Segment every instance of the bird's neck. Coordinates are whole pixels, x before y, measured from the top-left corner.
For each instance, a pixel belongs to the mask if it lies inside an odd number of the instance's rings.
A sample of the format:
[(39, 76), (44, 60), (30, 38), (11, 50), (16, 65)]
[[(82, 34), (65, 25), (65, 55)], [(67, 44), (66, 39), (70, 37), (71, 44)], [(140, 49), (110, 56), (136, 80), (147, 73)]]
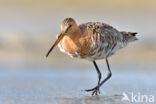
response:
[(82, 35), (82, 34), (81, 30), (77, 27), (73, 28), (73, 30), (68, 34), (69, 38), (71, 38), (74, 42), (75, 40), (75, 42), (79, 40), (79, 39)]
[(74, 29), (74, 30), (73, 32), (73, 28), (72, 31), (69, 32), (65, 35), (60, 43), (61, 48), (62, 47), (64, 51), (71, 54), (75, 54), (75, 52), (79, 51), (80, 45), (79, 40), (81, 36), (81, 31), (78, 29)]

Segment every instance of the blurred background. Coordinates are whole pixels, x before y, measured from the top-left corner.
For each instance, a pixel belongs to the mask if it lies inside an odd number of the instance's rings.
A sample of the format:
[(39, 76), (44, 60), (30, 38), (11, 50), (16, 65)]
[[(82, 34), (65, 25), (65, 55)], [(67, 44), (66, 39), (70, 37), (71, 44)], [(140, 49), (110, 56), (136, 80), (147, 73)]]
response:
[[(60, 25), (63, 19), (67, 17), (73, 17), (76, 21), (79, 24), (92, 21), (97, 21), (109, 24), (121, 31), (139, 32), (137, 36), (139, 40), (130, 44), (125, 48), (117, 52), (116, 54), (109, 58), (110, 64), (113, 74), (113, 76), (111, 80), (107, 82), (102, 90), (102, 94), (106, 96), (109, 95), (119, 94), (120, 96), (123, 92), (141, 92), (141, 94), (156, 94), (156, 84), (154, 83), (156, 78), (156, 72), (156, 0), (0, 0), (0, 85), (0, 104), (22, 104), (21, 101), (25, 104), (29, 102), (40, 104), (55, 104), (53, 98), (58, 97), (59, 104), (68, 104), (65, 100), (59, 97), (81, 97), (84, 102), (86, 98), (81, 96), (86, 96), (82, 90), (95, 86), (97, 81), (96, 72), (92, 63), (85, 60), (73, 59), (66, 55), (60, 52), (58, 48), (55, 48), (48, 58), (44, 57), (55, 40), (56, 35), (60, 34)], [(107, 71), (105, 61), (101, 59), (98, 64), (103, 74), (103, 78), (107, 75)], [(77, 102), (69, 104), (82, 104), (80, 103), (76, 103), (82, 100), (72, 99), (71, 100)], [(112, 97), (112, 100), (107, 101), (113, 101), (117, 99)], [(90, 96), (90, 93), (86, 94)]]
[(63, 19), (67, 17), (73, 17), (77, 22), (79, 24), (91, 21), (98, 21), (107, 23), (111, 25), (117, 29), (123, 31), (127, 31), (138, 32), (139, 41), (132, 43), (125, 49), (123, 49), (111, 58), (111, 62), (124, 65), (130, 63), (141, 64), (154, 64), (155, 66), (156, 56), (156, 20), (155, 21), (156, 15), (155, 13), (156, 9), (156, 0), (108, 0), (99, 0), (93, 1), (87, 0), (83, 1), (79, 0), (42, 0), (0, 0), (0, 69), (16, 69), (49, 68), (53, 69), (54, 67), (61, 68), (61, 66), (79, 67), (83, 66), (83, 67), (87, 69), (89, 65), (87, 61), (80, 61), (76, 59), (72, 59), (64, 54), (60, 53), (58, 48), (55, 49), (48, 59), (45, 58), (45, 55), (54, 41), (56, 36), (56, 35), (60, 33), (60, 24)]
[(95, 1), (85, 0), (86, 1), (78, 0), (19, 0), (0, 0), (0, 69), (31, 69), (58, 68), (62, 68), (62, 66), (70, 66), (70, 68), (79, 67), (83, 67), (87, 69), (90, 65), (87, 61), (82, 60), (72, 59), (66, 55), (60, 52), (58, 48), (55, 49), (48, 59), (45, 58), (45, 55), (55, 40), (56, 35), (60, 33), (60, 24), (64, 18), (69, 17), (73, 17), (77, 22), (79, 24), (91, 21), (98, 21), (107, 23), (111, 25), (117, 29), (121, 31), (125, 31), (138, 32), (139, 41), (130, 44), (127, 48), (123, 49), (111, 58), (111, 63), (124, 65), (127, 64), (146, 65), (151, 64), (155, 66), (156, 58), (156, 12), (156, 1), (154, 0), (105, 0), (97, 0)]

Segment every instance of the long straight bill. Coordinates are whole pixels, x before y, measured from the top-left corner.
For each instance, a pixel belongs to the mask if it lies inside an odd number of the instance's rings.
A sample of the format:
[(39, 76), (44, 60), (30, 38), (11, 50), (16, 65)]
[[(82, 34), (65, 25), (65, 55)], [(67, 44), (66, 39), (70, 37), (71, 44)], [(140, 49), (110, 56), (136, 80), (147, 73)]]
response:
[(52, 46), (46, 55), (47, 58), (51, 52), (54, 48), (61, 40), (63, 38), (65, 34), (63, 31), (58, 37), (58, 38)]

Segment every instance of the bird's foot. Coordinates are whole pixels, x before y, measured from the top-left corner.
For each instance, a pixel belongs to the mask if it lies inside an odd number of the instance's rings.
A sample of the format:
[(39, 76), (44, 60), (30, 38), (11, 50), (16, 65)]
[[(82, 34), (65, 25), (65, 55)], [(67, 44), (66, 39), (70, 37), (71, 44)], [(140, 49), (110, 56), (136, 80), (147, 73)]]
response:
[(88, 92), (92, 91), (92, 96), (95, 96), (100, 94), (100, 88), (101, 87), (98, 86), (94, 87), (95, 88), (84, 90)]

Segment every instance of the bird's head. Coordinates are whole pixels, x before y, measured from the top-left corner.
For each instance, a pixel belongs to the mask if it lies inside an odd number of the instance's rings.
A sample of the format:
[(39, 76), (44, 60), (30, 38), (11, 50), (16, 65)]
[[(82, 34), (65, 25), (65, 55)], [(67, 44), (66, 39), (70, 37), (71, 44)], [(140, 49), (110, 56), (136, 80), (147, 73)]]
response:
[(65, 32), (63, 33), (68, 34), (76, 29), (74, 28), (77, 28), (77, 25), (74, 19), (72, 18), (66, 18), (62, 21), (61, 26), (61, 32)]
[(62, 21), (61, 26), (61, 33), (60, 34), (53, 45), (52, 46), (46, 55), (47, 58), (48, 56), (55, 46), (62, 40), (65, 35), (69, 35), (70, 34), (74, 31), (75, 31), (75, 30), (77, 27), (77, 25), (74, 19), (72, 18), (66, 18)]

